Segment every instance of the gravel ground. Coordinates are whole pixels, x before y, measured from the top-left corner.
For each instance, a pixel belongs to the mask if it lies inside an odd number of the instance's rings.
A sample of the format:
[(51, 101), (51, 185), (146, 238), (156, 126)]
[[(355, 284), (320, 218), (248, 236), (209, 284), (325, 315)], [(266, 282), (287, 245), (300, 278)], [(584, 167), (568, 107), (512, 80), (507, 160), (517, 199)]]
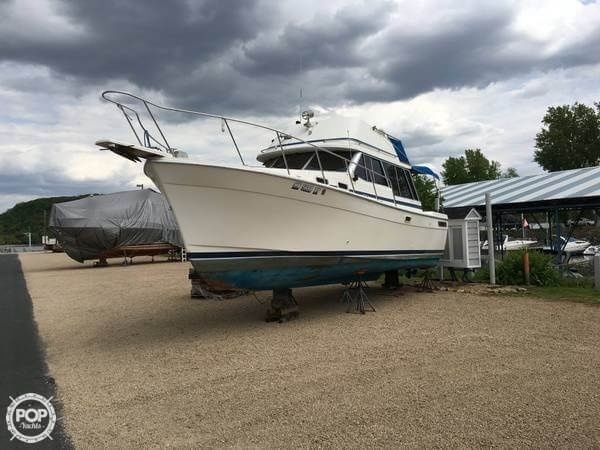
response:
[(251, 296), (222, 302), (190, 300), (186, 263), (152, 263), (94, 268), (73, 263), (63, 254), (23, 254), (21, 258), (40, 333), (47, 348), (48, 363), (64, 407), (66, 428), (77, 447), (213, 447), (218, 446), (251, 447), (479, 446), (600, 447), (600, 308), (583, 304), (447, 292), (390, 294), (376, 288), (370, 294), (377, 311), (364, 316), (345, 314), (339, 286), (295, 290), (301, 309), (300, 319), (284, 324), (262, 322), (265, 308)]

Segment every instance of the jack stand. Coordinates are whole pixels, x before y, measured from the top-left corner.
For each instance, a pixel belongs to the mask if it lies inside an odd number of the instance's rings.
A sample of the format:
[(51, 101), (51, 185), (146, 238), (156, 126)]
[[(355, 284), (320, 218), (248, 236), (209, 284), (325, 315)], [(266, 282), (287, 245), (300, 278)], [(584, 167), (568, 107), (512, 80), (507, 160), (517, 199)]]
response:
[(299, 311), (298, 304), (292, 294), (292, 290), (288, 288), (282, 289), (273, 289), (273, 296), (271, 302), (271, 308), (268, 309), (266, 315), (266, 322), (272, 322), (277, 321), (280, 323), (288, 321), (299, 316)]
[(419, 290), (422, 291), (434, 291), (435, 288), (429, 276), (430, 275), (428, 271), (425, 273), (421, 282), (419, 285)]
[(403, 286), (401, 284), (399, 281), (399, 277), (398, 270), (391, 270), (385, 272), (385, 278), (384, 282), (383, 287), (387, 289), (397, 289)]
[(108, 266), (108, 263), (106, 257), (101, 256), (100, 255), (99, 260), (100, 261), (94, 262), (94, 267), (104, 267)]
[(348, 304), (346, 312), (348, 313), (363, 314), (367, 311), (375, 312), (376, 311), (374, 307), (370, 302), (368, 297), (366, 294), (367, 284), (362, 279), (362, 273), (358, 272), (358, 279), (350, 283), (343, 293), (341, 301)]

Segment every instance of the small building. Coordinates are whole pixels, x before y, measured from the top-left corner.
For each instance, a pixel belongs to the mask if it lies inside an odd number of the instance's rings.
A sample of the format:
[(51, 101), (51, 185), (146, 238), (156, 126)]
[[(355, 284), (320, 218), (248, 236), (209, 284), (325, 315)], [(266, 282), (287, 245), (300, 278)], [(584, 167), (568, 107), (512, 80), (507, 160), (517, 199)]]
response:
[(445, 250), (440, 262), (440, 266), (452, 269), (462, 269), (467, 270), (476, 269), (481, 267), (481, 253), (479, 227), (479, 223), (482, 217), (475, 209), (471, 209), (463, 219), (452, 219), (448, 220), (448, 232)]

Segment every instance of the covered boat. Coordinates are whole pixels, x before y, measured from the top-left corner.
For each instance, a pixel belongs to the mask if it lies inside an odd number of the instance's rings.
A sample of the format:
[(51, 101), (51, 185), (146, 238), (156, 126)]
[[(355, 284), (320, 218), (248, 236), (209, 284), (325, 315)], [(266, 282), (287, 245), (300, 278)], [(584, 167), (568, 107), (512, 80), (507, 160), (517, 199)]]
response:
[(153, 255), (167, 252), (183, 246), (181, 236), (169, 205), (164, 196), (151, 189), (143, 189), (100, 195), (95, 195), (73, 201), (53, 204), (49, 220), (49, 227), (66, 253), (73, 259), (82, 263), (87, 260), (98, 259), (102, 261), (109, 257), (145, 254)]

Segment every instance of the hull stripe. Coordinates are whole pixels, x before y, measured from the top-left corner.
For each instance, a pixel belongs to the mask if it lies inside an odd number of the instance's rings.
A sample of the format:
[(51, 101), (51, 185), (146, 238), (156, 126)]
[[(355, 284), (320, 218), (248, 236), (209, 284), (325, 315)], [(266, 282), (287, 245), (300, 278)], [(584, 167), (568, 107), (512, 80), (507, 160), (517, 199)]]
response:
[(188, 252), (188, 258), (193, 259), (228, 258), (272, 257), (307, 256), (375, 256), (412, 255), (442, 255), (442, 250), (376, 250), (354, 251), (350, 250), (348, 251), (257, 251), (235, 252)]

